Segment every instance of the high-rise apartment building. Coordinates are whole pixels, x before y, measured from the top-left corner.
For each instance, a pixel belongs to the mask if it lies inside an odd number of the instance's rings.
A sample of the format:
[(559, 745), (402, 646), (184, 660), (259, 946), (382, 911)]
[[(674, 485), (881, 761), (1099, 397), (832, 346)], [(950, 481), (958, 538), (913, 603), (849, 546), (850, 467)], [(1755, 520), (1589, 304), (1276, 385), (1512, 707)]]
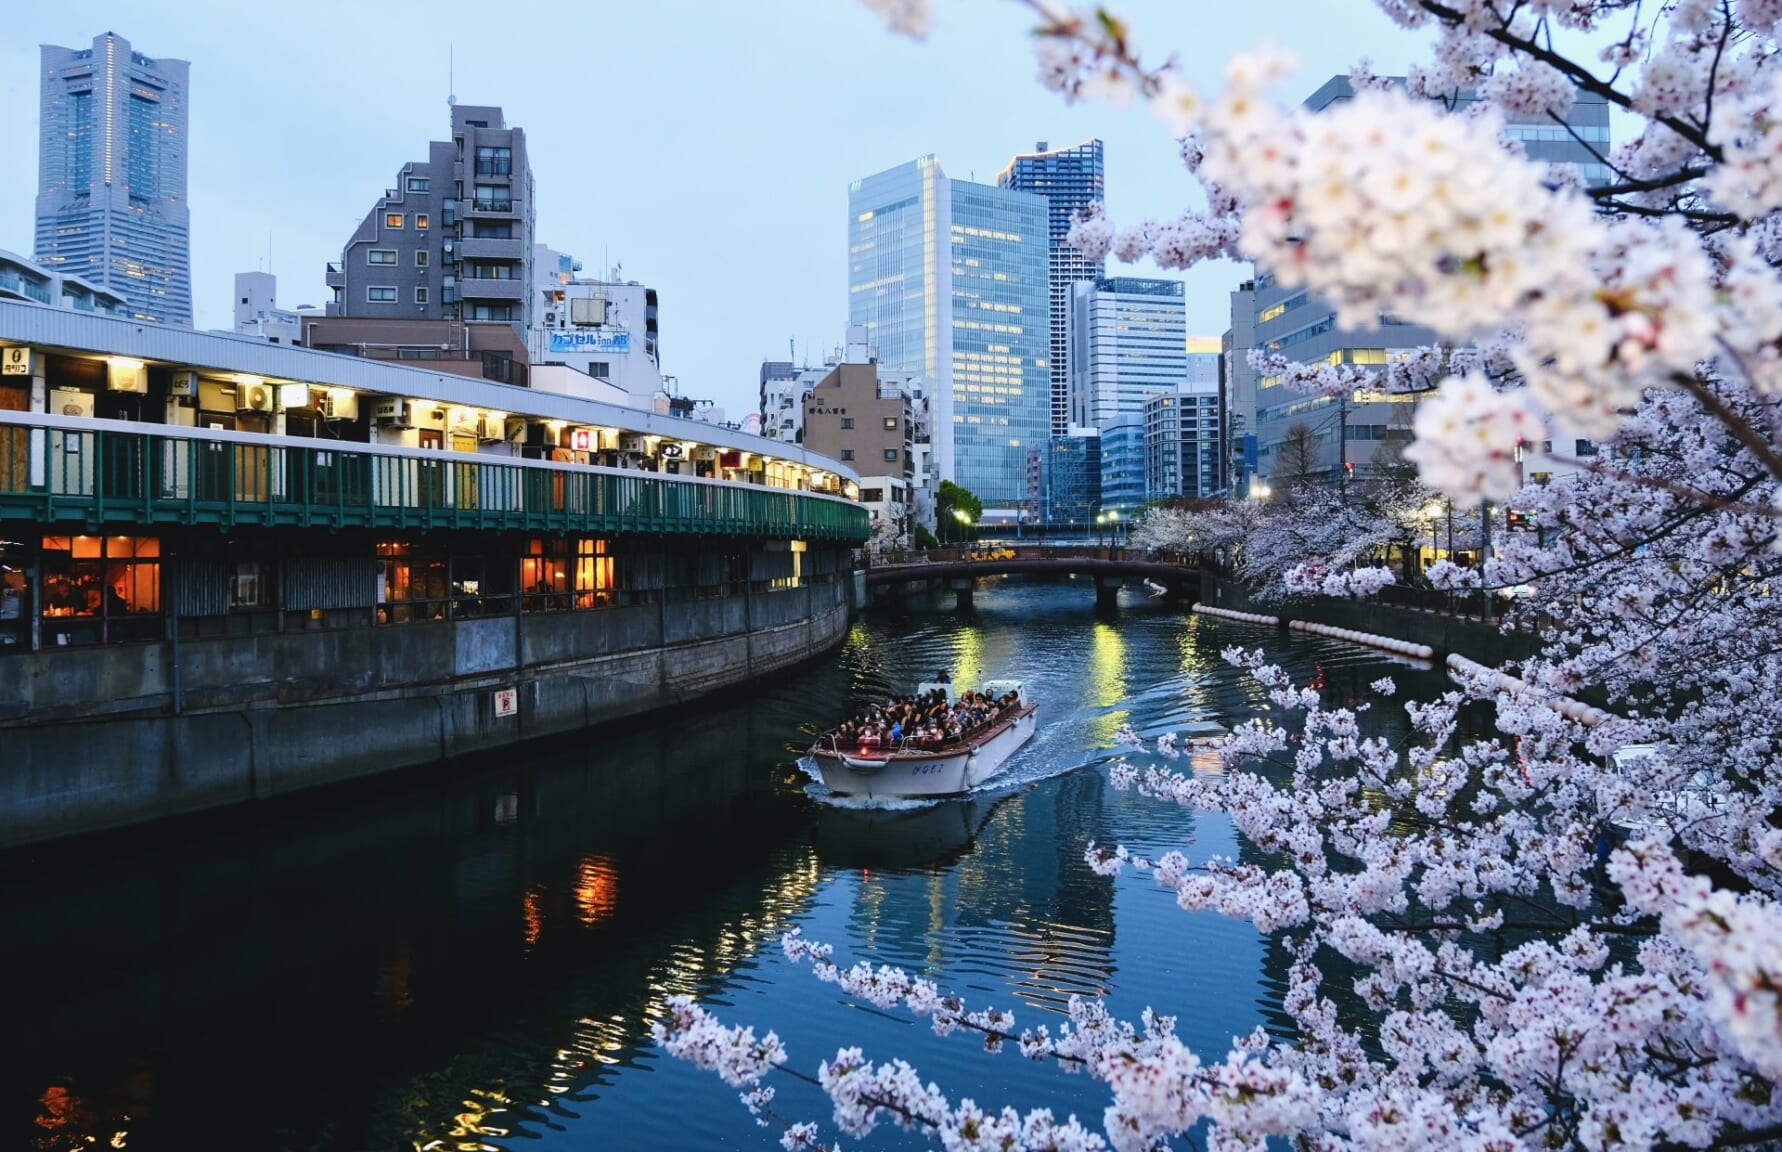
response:
[(1156, 394), (1146, 401), (1144, 412), (1145, 480), (1148, 500), (1210, 497), (1222, 490), (1223, 442), (1217, 382), (1189, 382), (1173, 393)]
[(1073, 217), (1104, 201), (1103, 144), (1096, 138), (1068, 148), (1052, 150), (1041, 140), (1032, 154), (1017, 154), (997, 177), (997, 186), (1044, 195), (1048, 204), (1049, 310), (1051, 325), (1049, 357), (1051, 376), (1051, 434), (1064, 435), (1070, 422), (1069, 395), (1068, 310), (1073, 283), (1102, 276), (1104, 269), (1102, 260), (1091, 260), (1066, 243)]
[[(1367, 477), (1388, 463), (1395, 463), (1409, 439), (1416, 396), (1363, 388), (1346, 397), (1313, 396), (1282, 386), (1279, 374), (1255, 380), (1254, 400), (1247, 404), (1241, 387), (1233, 390), (1234, 416), (1246, 420), (1241, 435), (1255, 435), (1255, 469), (1260, 476), (1279, 478), (1291, 470), (1299, 478)], [(1440, 342), (1435, 331), (1381, 315), (1375, 327), (1354, 332), (1337, 327), (1335, 308), (1302, 289), (1282, 287), (1267, 273), (1258, 275), (1244, 302), (1234, 293), (1234, 310), (1243, 304), (1253, 308), (1253, 347), (1306, 363), (1371, 366), (1378, 371), (1404, 351)], [(1601, 158), (1610, 152), (1609, 108), (1602, 96), (1580, 92), (1561, 125), (1548, 118), (1509, 121), (1505, 134), (1522, 142), (1531, 160), (1576, 166), (1587, 184), (1602, 184), (1610, 175)], [(1304, 104), (1317, 112), (1351, 98), (1354, 93), (1347, 75), (1328, 80)], [(1474, 97), (1463, 93), (1457, 103), (1468, 104)]]
[(1050, 417), (1047, 203), (1039, 195), (948, 179), (932, 156), (854, 182), (849, 191), (849, 324), (862, 325), (885, 370), (924, 378), (929, 383), (933, 448), (939, 479), (950, 479), (975, 493), (986, 508), (1015, 509), (1028, 499), (1027, 450), (1048, 440)]
[(38, 192), (35, 205), (35, 259), (45, 267), (117, 292), (127, 301), (127, 314), (142, 320), (186, 326), (192, 323), (187, 185), (188, 61), (151, 58), (133, 50), (128, 41), (107, 31), (84, 50), (42, 45)]
[(524, 342), (537, 305), (532, 266), (535, 238), (534, 188), (523, 129), (507, 127), (500, 107), (452, 105), (450, 140), (430, 142), (428, 159), (406, 163), (343, 248), (341, 262), (327, 266), (327, 283), (335, 295), (328, 307), (329, 317), (503, 323)]

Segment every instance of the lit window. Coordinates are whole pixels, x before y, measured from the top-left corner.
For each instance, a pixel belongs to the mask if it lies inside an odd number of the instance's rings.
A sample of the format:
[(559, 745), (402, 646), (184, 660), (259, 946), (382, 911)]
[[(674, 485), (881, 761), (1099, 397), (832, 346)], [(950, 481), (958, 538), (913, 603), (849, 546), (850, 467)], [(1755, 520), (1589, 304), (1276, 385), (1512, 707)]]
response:
[(427, 229), (429, 226), (429, 214), (417, 213), (415, 217), (415, 227), (418, 229)]
[(886, 417), (884, 420), (884, 426), (886, 430), (896, 430), (898, 427), (898, 419), (894, 417)]
[(405, 225), (405, 214), (401, 213), (386, 213), (385, 226), (391, 229), (402, 229)]

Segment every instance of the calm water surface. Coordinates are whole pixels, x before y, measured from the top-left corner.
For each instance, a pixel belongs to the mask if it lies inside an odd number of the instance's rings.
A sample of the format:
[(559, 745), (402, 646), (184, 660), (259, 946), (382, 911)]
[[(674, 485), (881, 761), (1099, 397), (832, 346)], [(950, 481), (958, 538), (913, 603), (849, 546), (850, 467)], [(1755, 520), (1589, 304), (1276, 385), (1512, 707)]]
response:
[[(1443, 681), (1425, 666), (1332, 641), (1190, 616), (1129, 592), (1117, 616), (1097, 619), (1087, 586), (1002, 584), (980, 592), (976, 612), (956, 616), (946, 602), (863, 619), (838, 652), (734, 703), (690, 706), (643, 731), (607, 736), (329, 801), (325, 809), (246, 816), (147, 840), (89, 842), (75, 854), (0, 859), (0, 922), (10, 927), (7, 1042), (0, 1046), (0, 1148), (281, 1149), (777, 1149), (778, 1128), (760, 1130), (717, 1078), (660, 1055), (647, 1036), (666, 996), (694, 992), (730, 1022), (777, 1029), (806, 1072), (848, 1043), (875, 1059), (902, 1056), (954, 1097), (1079, 1115), (1098, 1127), (1107, 1097), (1095, 1083), (929, 1033), (925, 1024), (848, 1002), (782, 959), (777, 937), (790, 926), (835, 945), (838, 960), (904, 965), (981, 1005), (1014, 1008), (1018, 1024), (1055, 1023), (1070, 995), (1100, 996), (1130, 1019), (1148, 1004), (1177, 1015), (1184, 1038), (1216, 1053), (1257, 1023), (1278, 1028), (1283, 955), (1246, 925), (1183, 912), (1147, 878), (1098, 879), (1080, 861), (1086, 842), (1121, 842), (1140, 852), (1240, 853), (1228, 823), (1116, 792), (1106, 784), (1114, 731), (1127, 722), (1148, 736), (1247, 719), (1261, 696), (1217, 657), (1222, 645), (1264, 643), (1301, 680), (1320, 677), (1328, 699), (1347, 700), (1390, 671), (1408, 698), (1431, 696)], [(1040, 731), (993, 792), (895, 811), (832, 804), (796, 764), (809, 732), (945, 666), (965, 685), (990, 676), (1023, 677), (1042, 704)], [(778, 1105), (790, 1118), (828, 1120), (818, 1091), (780, 1076)], [(1367, 714), (1374, 731), (1402, 729), (1402, 712), (1390, 707)], [(918, 1142), (891, 1128), (864, 1145), (888, 1149)]]

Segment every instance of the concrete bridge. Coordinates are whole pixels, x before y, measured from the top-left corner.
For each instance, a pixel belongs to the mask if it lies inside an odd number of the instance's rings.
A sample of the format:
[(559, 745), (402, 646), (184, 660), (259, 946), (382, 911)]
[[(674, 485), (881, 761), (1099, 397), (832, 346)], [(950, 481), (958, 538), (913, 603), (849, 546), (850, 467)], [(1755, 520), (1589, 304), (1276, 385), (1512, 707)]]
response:
[(1200, 572), (1195, 558), (1156, 558), (1117, 547), (976, 545), (917, 552), (885, 555), (871, 559), (864, 575), (867, 587), (888, 589), (913, 583), (944, 584), (956, 594), (958, 607), (970, 607), (975, 581), (980, 577), (1018, 574), (1083, 575), (1092, 578), (1098, 607), (1113, 607), (1119, 590), (1128, 583), (1147, 581), (1164, 587), (1172, 598), (1192, 601), (1198, 597)]

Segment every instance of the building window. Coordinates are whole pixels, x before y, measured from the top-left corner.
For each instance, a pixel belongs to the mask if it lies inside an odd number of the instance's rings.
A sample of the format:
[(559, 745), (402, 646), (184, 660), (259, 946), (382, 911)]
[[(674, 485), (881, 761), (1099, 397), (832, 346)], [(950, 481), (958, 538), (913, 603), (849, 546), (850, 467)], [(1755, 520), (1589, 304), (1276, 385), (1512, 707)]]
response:
[(899, 425), (898, 419), (894, 417), (886, 417), (884, 420), (884, 428), (887, 430), (896, 430)]
[(588, 374), (593, 378), (605, 380), (610, 379), (610, 362), (602, 361), (591, 361), (588, 365)]
[(369, 265), (395, 265), (397, 261), (397, 250), (385, 249), (370, 249), (367, 254)]
[(388, 303), (397, 303), (397, 289), (393, 286), (367, 286), (367, 302)]
[(428, 288), (424, 286), (414, 288), (414, 299), (416, 304), (426, 304), (428, 301)]
[(415, 227), (418, 229), (425, 229), (429, 228), (430, 219), (428, 214), (420, 213), (415, 214)]
[(414, 262), (416, 267), (427, 267), (429, 264), (429, 252), (425, 250), (417, 250), (414, 254)]
[(888, 462), (893, 462), (898, 460), (900, 456), (900, 450), (895, 448), (889, 448), (884, 450), (884, 460)]
[(44, 641), (56, 645), (161, 639), (159, 591), (159, 541), (157, 537), (101, 536), (44, 536), (42, 543)]
[(243, 561), (237, 563), (230, 585), (230, 607), (235, 608), (254, 608), (266, 606), (266, 586), (262, 579), (261, 566), (258, 561)]
[(405, 225), (405, 214), (401, 213), (386, 213), (385, 226), (390, 229), (402, 229)]
[(531, 538), (521, 560), (520, 571), (524, 610), (531, 612), (605, 607), (614, 603), (617, 595), (615, 562), (607, 540), (588, 537)]
[(414, 177), (409, 177), (406, 183), (406, 187), (408, 192), (424, 193), (430, 191), (430, 182), (428, 178)]
[(840, 458), (845, 461), (850, 461), (854, 459), (854, 449), (841, 449)]
[(853, 417), (842, 417), (840, 420), (840, 428), (843, 430), (852, 430), (855, 426)]
[(415, 544), (404, 541), (386, 541), (375, 544), (375, 553), (379, 559), (376, 594), (378, 623), (400, 623), (444, 619), (449, 594), (447, 561), (442, 547)]

